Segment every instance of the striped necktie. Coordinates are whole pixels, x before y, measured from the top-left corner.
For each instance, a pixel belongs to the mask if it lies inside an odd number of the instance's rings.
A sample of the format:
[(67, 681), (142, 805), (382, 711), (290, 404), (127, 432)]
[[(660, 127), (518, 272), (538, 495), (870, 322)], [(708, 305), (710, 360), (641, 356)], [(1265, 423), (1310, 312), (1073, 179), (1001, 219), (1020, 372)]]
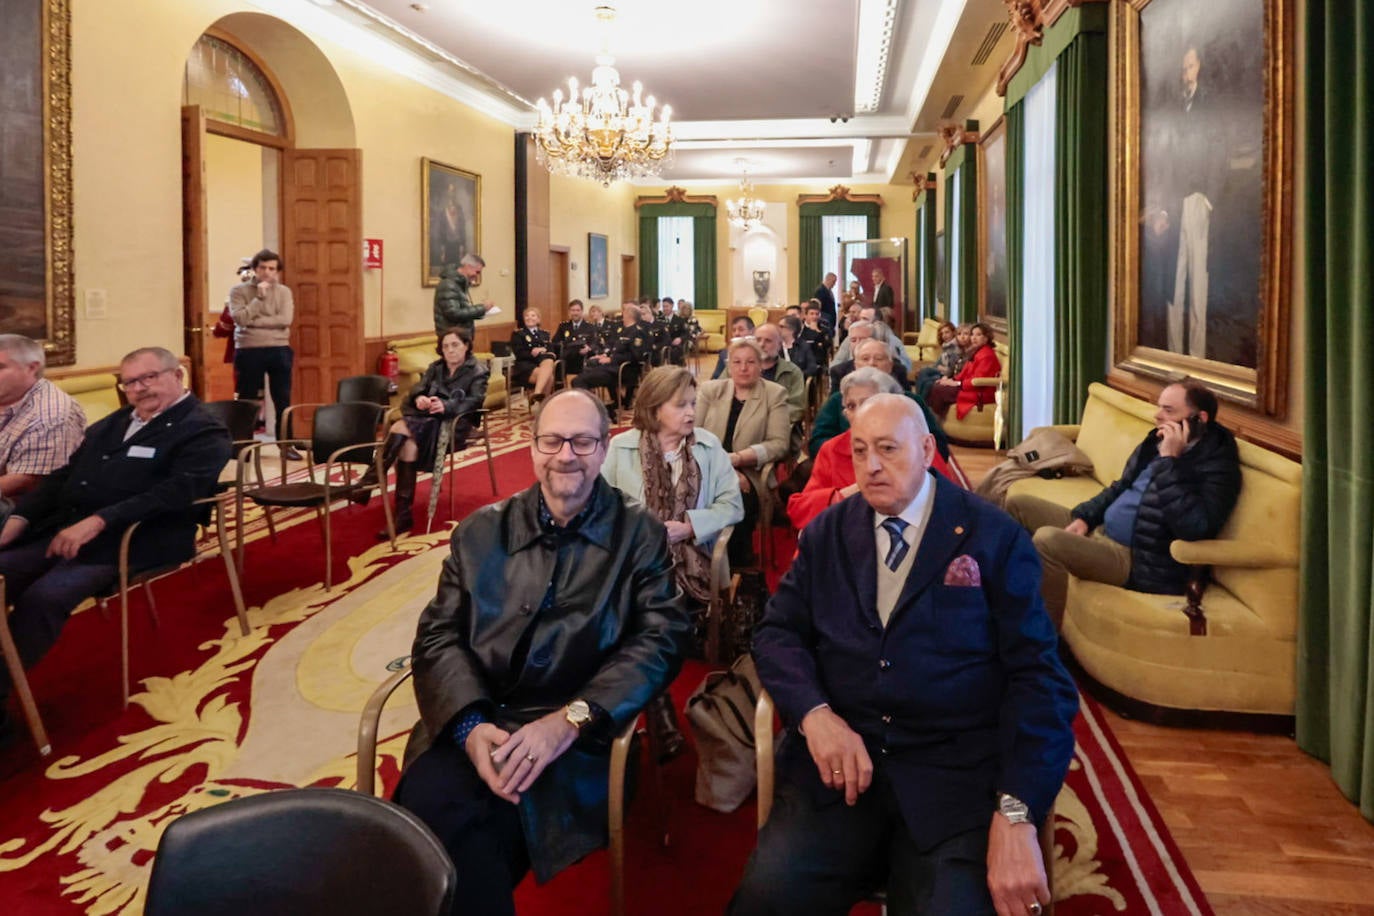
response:
[(908, 523), (899, 517), (892, 517), (883, 521), (881, 525), (889, 534), (890, 544), (888, 552), (884, 562), (887, 567), (894, 572), (898, 569), (906, 555), (910, 546), (903, 538), (904, 530), (908, 527)]

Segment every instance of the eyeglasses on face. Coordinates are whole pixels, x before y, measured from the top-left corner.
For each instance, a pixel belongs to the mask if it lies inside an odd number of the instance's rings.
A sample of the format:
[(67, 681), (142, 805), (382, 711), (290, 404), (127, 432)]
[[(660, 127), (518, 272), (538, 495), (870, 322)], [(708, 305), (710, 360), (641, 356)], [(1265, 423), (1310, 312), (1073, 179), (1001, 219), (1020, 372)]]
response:
[(174, 372), (179, 367), (171, 367), (150, 372), (131, 379), (120, 379), (116, 386), (122, 391), (127, 392), (134, 389), (146, 387), (151, 384), (159, 375), (169, 372)]
[(566, 437), (548, 434), (534, 436), (535, 447), (541, 454), (555, 455), (561, 452), (565, 443), (570, 444), (574, 454), (578, 456), (588, 456), (594, 453), (601, 443), (601, 439), (596, 436), (585, 435)]

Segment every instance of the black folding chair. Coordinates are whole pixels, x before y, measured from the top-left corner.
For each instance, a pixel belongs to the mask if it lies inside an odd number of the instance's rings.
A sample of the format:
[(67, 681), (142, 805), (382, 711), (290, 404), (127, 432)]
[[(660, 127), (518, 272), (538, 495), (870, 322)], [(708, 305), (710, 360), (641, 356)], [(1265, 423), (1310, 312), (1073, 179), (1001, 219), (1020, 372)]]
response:
[[(244, 487), (241, 475), (236, 490), (236, 508), (241, 518), (243, 499), (249, 499), (269, 510), (274, 507), (314, 508), (321, 522), (325, 546), (325, 589), (332, 589), (332, 554), (331, 503), (357, 489), (359, 483), (353, 476), (353, 465), (373, 463), (386, 519), (386, 531), (394, 549), (395, 533), (391, 506), (386, 493), (386, 472), (382, 465), (382, 441), (375, 438), (384, 407), (360, 401), (325, 405), (294, 405), (286, 410), (283, 422), (287, 430), (291, 430), (291, 413), (299, 409), (313, 409), (312, 438), (279, 440), (278, 444), (291, 444), (308, 450), (307, 481), (287, 482), (286, 463), (282, 458), (281, 483), (248, 489)], [(245, 450), (256, 452), (270, 443), (254, 443)], [(316, 481), (315, 468), (322, 464), (322, 480)], [(243, 553), (240, 547), (239, 568), (243, 569)]]

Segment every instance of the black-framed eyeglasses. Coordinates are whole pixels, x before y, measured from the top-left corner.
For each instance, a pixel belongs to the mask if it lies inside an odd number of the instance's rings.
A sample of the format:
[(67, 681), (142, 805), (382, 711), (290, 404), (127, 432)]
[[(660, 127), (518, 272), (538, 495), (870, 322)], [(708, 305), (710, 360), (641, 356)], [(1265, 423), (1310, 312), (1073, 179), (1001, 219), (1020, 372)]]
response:
[(556, 455), (562, 451), (564, 444), (570, 444), (574, 454), (578, 456), (588, 456), (594, 453), (602, 441), (599, 437), (587, 435), (565, 437), (549, 434), (534, 436), (535, 447), (540, 453), (548, 455)]
[(157, 377), (164, 373), (177, 371), (178, 367), (170, 367), (147, 373), (131, 379), (120, 379), (117, 383), (117, 387), (122, 391), (128, 392), (133, 389), (146, 387), (152, 383)]

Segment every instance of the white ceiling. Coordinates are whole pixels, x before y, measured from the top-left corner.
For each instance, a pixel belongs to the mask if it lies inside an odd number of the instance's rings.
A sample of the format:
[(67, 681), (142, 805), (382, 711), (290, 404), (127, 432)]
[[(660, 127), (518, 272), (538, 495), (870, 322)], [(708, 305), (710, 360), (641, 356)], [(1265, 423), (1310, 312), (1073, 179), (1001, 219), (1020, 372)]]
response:
[[(611, 0), (618, 12), (610, 30), (610, 50), (626, 87), (637, 80), (661, 102), (672, 105), (676, 152), (663, 178), (677, 182), (734, 180), (740, 174), (736, 159), (746, 159), (751, 176), (762, 182), (813, 179), (910, 183), (908, 173), (932, 165), (938, 153), (933, 131), (957, 93), (966, 96), (948, 116), (961, 120), (982, 96), (1012, 46), (1004, 34), (982, 67), (969, 62), (1006, 13), (1000, 0)], [(597, 0), (508, 0), (504, 4), (466, 0), (315, 0), (316, 9), (387, 40), (438, 69), (467, 95), (474, 90), (490, 96), (490, 109), (526, 130), (533, 122), (531, 103), (565, 86), (568, 75), (588, 83), (603, 33), (592, 12)], [(854, 116), (856, 71), (880, 59), (881, 34), (859, 36), (861, 15), (880, 19), (890, 9), (894, 22), (878, 111)], [(915, 155), (929, 146), (932, 150), (923, 161)]]

